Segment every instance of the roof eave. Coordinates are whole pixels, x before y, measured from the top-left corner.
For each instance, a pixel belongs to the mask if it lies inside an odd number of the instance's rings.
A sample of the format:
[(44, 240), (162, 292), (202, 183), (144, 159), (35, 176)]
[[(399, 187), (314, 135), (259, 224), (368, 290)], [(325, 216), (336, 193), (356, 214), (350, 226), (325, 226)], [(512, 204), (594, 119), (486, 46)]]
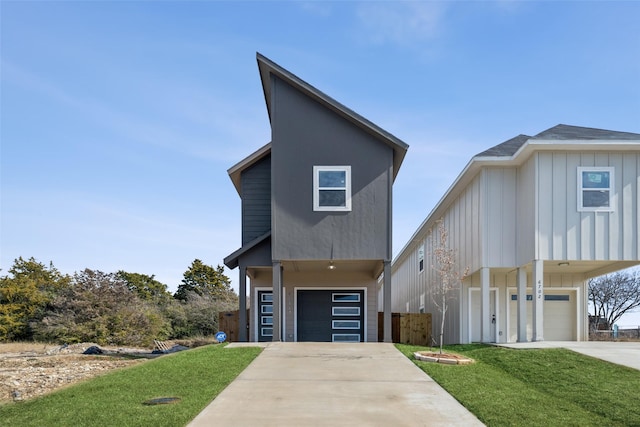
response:
[(235, 251), (231, 254), (224, 258), (223, 262), (229, 269), (234, 269), (238, 266), (240, 257), (247, 252), (271, 236), (271, 231), (268, 232), (258, 237), (244, 245), (240, 248)]
[(271, 119), (271, 108), (270, 104), (271, 92), (271, 83), (270, 74), (275, 75), (300, 91), (354, 124), (384, 143), (392, 147), (394, 151), (394, 156), (393, 165), (394, 169), (393, 178), (395, 179), (408, 149), (409, 145), (404, 142), (390, 133), (379, 127), (365, 118), (288, 71), (259, 53), (257, 53), (257, 60), (267, 108), (270, 121)]
[(271, 152), (271, 143), (268, 143), (251, 154), (227, 170), (227, 172), (235, 187), (239, 195), (241, 195), (241, 176), (242, 172), (263, 158)]
[(448, 205), (447, 200), (457, 197), (460, 190), (477, 175), (482, 167), (491, 166), (517, 166), (521, 164), (535, 151), (584, 151), (586, 145), (588, 150), (598, 151), (609, 150), (624, 151), (630, 148), (640, 151), (640, 140), (599, 140), (595, 143), (590, 140), (564, 140), (560, 141), (551, 139), (528, 139), (512, 156), (477, 156), (473, 157), (436, 205), (402, 249), (392, 264), (393, 269), (396, 262), (404, 258), (406, 252), (414, 242), (423, 239), (427, 232), (444, 213)]

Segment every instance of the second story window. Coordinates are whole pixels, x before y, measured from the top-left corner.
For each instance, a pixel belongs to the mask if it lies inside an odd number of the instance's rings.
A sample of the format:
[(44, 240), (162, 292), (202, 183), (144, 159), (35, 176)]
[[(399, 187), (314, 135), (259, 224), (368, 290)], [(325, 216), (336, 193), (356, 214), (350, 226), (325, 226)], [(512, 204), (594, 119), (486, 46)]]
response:
[(614, 180), (614, 171), (612, 167), (578, 167), (578, 211), (613, 211), (612, 200)]
[(351, 166), (314, 166), (313, 171), (314, 175), (313, 180), (314, 192), (313, 197), (314, 211), (351, 211)]

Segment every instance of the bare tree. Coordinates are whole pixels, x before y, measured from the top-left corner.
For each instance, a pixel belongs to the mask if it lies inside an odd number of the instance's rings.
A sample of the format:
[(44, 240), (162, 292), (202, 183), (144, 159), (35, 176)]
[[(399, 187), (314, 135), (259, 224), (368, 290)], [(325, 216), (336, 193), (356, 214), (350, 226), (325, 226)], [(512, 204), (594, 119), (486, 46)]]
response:
[(456, 250), (448, 247), (448, 232), (442, 219), (437, 221), (437, 239), (434, 246), (433, 254), (435, 258), (435, 265), (432, 266), (436, 271), (440, 279), (438, 283), (431, 287), (431, 297), (434, 304), (438, 309), (441, 315), (441, 320), (439, 338), (440, 355), (442, 354), (445, 323), (445, 318), (449, 303), (448, 300), (455, 297), (452, 291), (458, 288), (462, 281), (468, 276), (469, 267), (466, 267), (464, 271), (460, 273), (456, 265)]
[(594, 318), (604, 320), (608, 330), (626, 313), (640, 306), (640, 279), (637, 274), (633, 274), (628, 271), (622, 271), (611, 274), (590, 279), (588, 283), (588, 288), (589, 300), (593, 305)]

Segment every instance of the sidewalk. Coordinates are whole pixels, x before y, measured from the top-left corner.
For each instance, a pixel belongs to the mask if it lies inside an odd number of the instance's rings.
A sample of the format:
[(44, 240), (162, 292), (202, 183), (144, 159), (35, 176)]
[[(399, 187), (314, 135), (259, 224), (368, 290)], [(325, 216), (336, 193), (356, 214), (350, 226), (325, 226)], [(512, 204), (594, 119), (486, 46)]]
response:
[(260, 355), (210, 404), (190, 423), (189, 427), (212, 426), (386, 426), (420, 426), (435, 425), (458, 426), (483, 426), (479, 420), (395, 348), (391, 343), (277, 343), (268, 344)]

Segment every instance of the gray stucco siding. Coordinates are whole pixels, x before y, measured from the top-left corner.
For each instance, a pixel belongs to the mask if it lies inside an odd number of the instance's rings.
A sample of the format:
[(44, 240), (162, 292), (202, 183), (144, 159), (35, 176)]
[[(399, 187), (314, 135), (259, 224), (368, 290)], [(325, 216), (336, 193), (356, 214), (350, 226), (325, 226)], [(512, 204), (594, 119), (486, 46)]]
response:
[(271, 156), (267, 156), (242, 173), (241, 179), (242, 197), (242, 243), (243, 245), (264, 234), (271, 229)]
[[(393, 172), (393, 149), (344, 119), (331, 110), (294, 89), (283, 81), (273, 76), (272, 89), (272, 179), (274, 192), (272, 196), (272, 231), (274, 236), (273, 259), (390, 259), (390, 246), (391, 183)], [(351, 166), (351, 192), (352, 208), (350, 212), (317, 212), (313, 210), (313, 166), (335, 166)]]
[(268, 238), (240, 256), (239, 261), (239, 265), (247, 267), (271, 267), (272, 263), (271, 250), (271, 239)]

